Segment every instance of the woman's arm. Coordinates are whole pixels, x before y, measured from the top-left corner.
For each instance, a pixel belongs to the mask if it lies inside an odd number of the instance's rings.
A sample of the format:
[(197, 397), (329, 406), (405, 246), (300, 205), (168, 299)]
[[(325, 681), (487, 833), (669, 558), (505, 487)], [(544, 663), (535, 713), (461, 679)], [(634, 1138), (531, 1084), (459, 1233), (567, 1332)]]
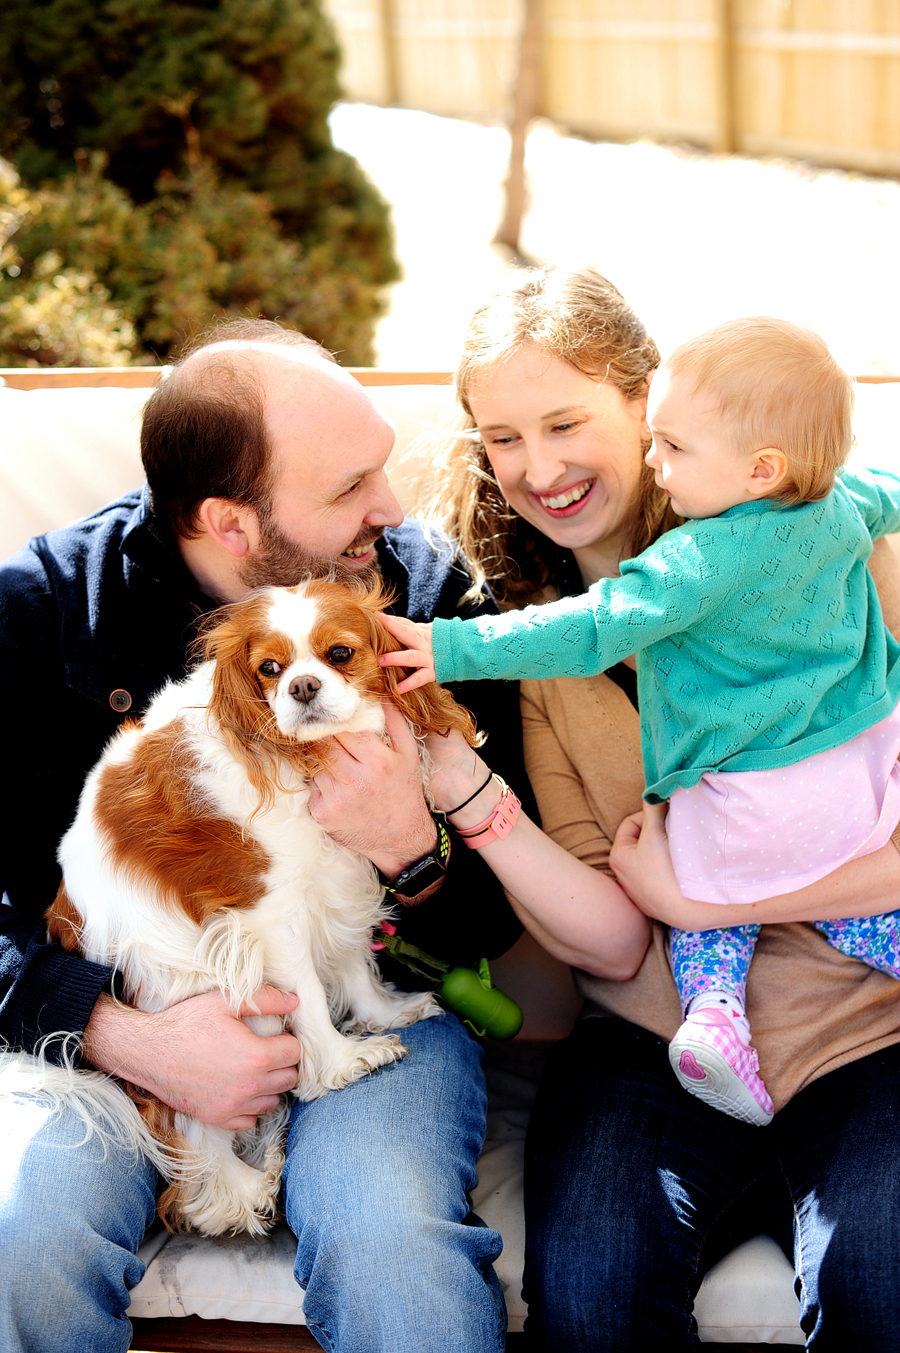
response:
[[(598, 977), (625, 981), (638, 970), (649, 942), (650, 928), (645, 915), (633, 905), (614, 879), (593, 869), (551, 840), (523, 813), (507, 837), (485, 846), (480, 853), (504, 886), (520, 919), (543, 947), (555, 956)], [(430, 784), (437, 810), (445, 812), (454, 828), (464, 829), (480, 825), (496, 807), (502, 792), (494, 779), (485, 784), (490, 771), (486, 763), (459, 737), (452, 734), (449, 738), (431, 737), (427, 746), (436, 766)], [(469, 800), (457, 813), (451, 810)], [(455, 849), (466, 849), (460, 840)]]
[(699, 930), (750, 924), (766, 924), (873, 915), (895, 910), (900, 904), (900, 852), (892, 842), (875, 852), (845, 864), (820, 881), (795, 892), (742, 906), (728, 906), (699, 902), (684, 898), (679, 890), (671, 860), (665, 827), (666, 805), (645, 805), (644, 812), (625, 818), (617, 833), (609, 861), (620, 884), (645, 914), (680, 929)]

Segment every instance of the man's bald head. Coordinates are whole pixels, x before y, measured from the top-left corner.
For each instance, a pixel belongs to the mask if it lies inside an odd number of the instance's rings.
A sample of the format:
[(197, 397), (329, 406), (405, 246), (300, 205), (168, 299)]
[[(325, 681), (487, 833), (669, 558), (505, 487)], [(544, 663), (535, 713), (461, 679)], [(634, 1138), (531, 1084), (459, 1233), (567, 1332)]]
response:
[(272, 463), (265, 420), (267, 360), (298, 361), (340, 372), (330, 354), (312, 339), (267, 320), (236, 320), (221, 325), (196, 343), (159, 384), (145, 406), (141, 438), (142, 459), (156, 518), (178, 538), (189, 539), (198, 535), (197, 509), (204, 498), (226, 498), (265, 516), (271, 492)]
[(316, 343), (267, 321), (240, 321), (219, 327), (179, 363), (147, 402), (142, 431), (142, 455), (156, 517), (171, 532), (190, 571), (209, 595), (231, 600), (258, 585), (291, 585), (304, 577), (337, 570), (360, 575), (376, 567), (375, 542), (386, 527), (400, 523), (403, 513), (384, 473), (395, 435), (363, 388)]

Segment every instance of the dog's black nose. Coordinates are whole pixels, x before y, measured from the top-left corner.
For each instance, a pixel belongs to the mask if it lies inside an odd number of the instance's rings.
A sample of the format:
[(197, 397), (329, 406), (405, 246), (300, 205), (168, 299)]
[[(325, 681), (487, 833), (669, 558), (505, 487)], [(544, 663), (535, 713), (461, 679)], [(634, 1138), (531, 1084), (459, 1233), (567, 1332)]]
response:
[(297, 702), (308, 704), (314, 699), (321, 686), (321, 681), (312, 675), (302, 675), (294, 679), (289, 686), (289, 693)]

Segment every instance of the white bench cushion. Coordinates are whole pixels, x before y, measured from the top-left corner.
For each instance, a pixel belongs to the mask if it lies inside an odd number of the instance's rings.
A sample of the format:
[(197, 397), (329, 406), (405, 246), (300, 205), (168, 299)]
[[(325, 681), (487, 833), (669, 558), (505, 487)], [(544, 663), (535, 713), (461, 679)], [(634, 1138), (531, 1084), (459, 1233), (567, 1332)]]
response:
[[(303, 1325), (302, 1292), (292, 1277), (296, 1241), (284, 1225), (263, 1242), (243, 1237), (208, 1240), (153, 1231), (139, 1251), (148, 1267), (144, 1278), (133, 1291), (129, 1314), (137, 1319), (192, 1315), (210, 1318)], [(473, 1195), (474, 1208), (484, 1222), (500, 1231), (505, 1247), (495, 1267), (506, 1299), (510, 1332), (521, 1331), (526, 1310), (520, 1291), (525, 1249), (522, 1186), (525, 1132), (542, 1059), (539, 1055), (526, 1064), (513, 1052), (514, 1067), (505, 1067), (502, 1048), (492, 1048), (488, 1076), (490, 1107), (487, 1141), (479, 1163), (479, 1184)], [(804, 1344), (799, 1325), (799, 1305), (793, 1291), (793, 1269), (771, 1237), (760, 1236), (739, 1247), (710, 1270), (697, 1297), (695, 1312), (703, 1342)]]

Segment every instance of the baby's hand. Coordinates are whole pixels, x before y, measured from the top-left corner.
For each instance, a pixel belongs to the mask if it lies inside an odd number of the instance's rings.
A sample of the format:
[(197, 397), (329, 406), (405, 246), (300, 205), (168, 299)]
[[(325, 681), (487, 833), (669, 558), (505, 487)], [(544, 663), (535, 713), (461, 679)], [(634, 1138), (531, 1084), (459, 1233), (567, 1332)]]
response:
[(398, 651), (382, 654), (378, 660), (382, 667), (399, 666), (418, 669), (397, 685), (397, 693), (404, 694), (436, 680), (434, 656), (431, 637), (432, 625), (414, 622), (403, 618), (379, 612), (378, 618), (387, 630), (405, 647)]

